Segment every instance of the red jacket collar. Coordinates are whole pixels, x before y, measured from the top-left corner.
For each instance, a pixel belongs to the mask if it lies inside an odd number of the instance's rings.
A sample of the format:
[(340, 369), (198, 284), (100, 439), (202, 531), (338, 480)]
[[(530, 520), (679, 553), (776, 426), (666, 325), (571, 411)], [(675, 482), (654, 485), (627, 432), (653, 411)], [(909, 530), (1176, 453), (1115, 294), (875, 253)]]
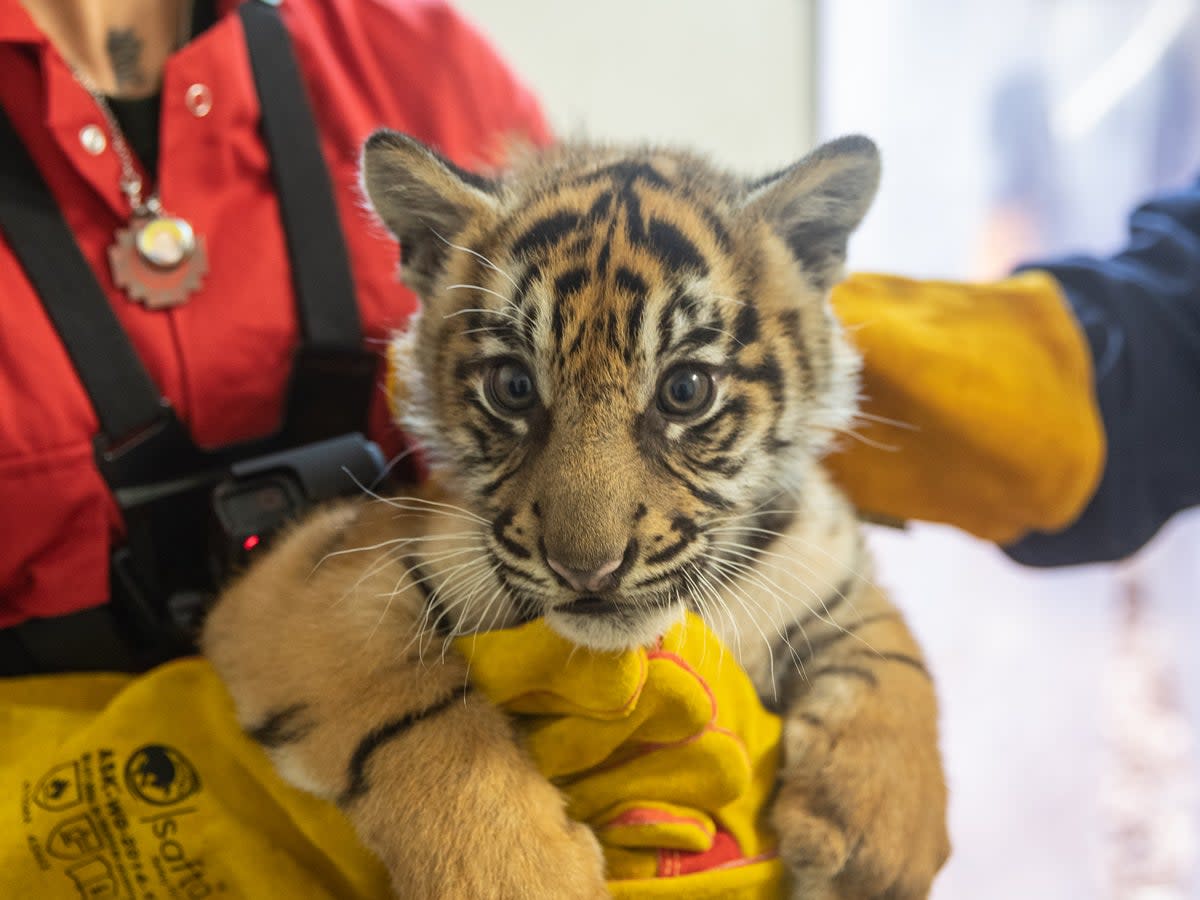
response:
[(0, 44), (7, 43), (41, 43), (46, 40), (45, 36), (37, 27), (19, 0), (0, 0)]

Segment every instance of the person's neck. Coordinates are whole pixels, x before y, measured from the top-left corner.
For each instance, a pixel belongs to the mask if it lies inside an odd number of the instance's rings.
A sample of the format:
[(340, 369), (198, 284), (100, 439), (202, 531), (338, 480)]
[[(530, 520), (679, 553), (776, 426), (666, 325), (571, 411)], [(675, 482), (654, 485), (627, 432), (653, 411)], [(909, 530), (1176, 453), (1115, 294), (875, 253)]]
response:
[(108, 95), (134, 98), (151, 95), (158, 90), (167, 57), (185, 40), (190, 30), (192, 0), (21, 0), (30, 15), (66, 60), (90, 79), (101, 92)]

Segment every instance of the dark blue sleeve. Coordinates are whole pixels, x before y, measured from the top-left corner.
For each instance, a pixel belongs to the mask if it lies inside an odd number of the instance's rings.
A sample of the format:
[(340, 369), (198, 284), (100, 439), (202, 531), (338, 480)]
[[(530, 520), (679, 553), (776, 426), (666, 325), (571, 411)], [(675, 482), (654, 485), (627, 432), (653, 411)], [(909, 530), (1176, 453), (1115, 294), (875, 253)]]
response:
[(1107, 460), (1099, 489), (1080, 518), (1066, 530), (1053, 534), (1033, 533), (1005, 550), (1014, 560), (1028, 565), (1054, 566), (1122, 559), (1145, 545), (1175, 512), (1200, 503), (1200, 185), (1199, 181), (1186, 190), (1147, 202), (1131, 215), (1129, 245), (1114, 257), (1103, 259), (1076, 257), (1024, 267), (1045, 270), (1060, 283), (1088, 337), (1093, 356), (1097, 391), (1108, 442)]

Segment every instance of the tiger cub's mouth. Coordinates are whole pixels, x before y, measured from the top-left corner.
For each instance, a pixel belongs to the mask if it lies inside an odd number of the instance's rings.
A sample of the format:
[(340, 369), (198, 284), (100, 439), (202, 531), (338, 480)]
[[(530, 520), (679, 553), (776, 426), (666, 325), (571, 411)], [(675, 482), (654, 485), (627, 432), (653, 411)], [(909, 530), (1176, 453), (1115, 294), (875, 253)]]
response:
[(663, 594), (653, 594), (644, 597), (620, 599), (617, 595), (584, 595), (566, 603), (553, 607), (549, 612), (591, 617), (616, 616), (631, 618), (640, 613), (668, 608), (679, 598)]
[(603, 616), (622, 613), (621, 606), (613, 598), (596, 595), (584, 595), (566, 604), (556, 607), (555, 611), (571, 615), (590, 616)]
[(674, 625), (693, 604), (689, 590), (685, 589), (691, 581), (684, 572), (688, 566), (703, 565), (702, 558), (693, 558), (683, 566), (622, 585), (620, 581), (606, 589), (576, 591), (548, 579), (545, 573), (525, 572), (509, 564), (494, 549), (489, 556), (514, 612), (511, 616), (489, 619), (485, 612), (475, 616), (470, 611), (458, 625), (469, 630), (489, 630), (523, 624), (540, 618), (559, 635), (579, 645), (602, 651), (618, 651), (652, 644)]
[(586, 594), (547, 609), (544, 615), (547, 624), (560, 635), (580, 645), (603, 651), (617, 651), (653, 644), (682, 617), (685, 607), (683, 598), (676, 593), (634, 596)]

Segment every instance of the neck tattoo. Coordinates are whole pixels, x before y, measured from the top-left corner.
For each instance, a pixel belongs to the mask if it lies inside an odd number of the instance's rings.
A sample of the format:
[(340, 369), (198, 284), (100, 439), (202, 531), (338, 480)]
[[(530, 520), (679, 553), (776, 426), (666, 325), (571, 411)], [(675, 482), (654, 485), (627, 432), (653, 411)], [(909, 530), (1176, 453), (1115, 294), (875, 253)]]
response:
[(141, 67), (141, 56), (144, 43), (133, 28), (109, 29), (105, 45), (111, 63), (118, 88), (123, 91), (139, 90), (145, 86), (147, 79)]

